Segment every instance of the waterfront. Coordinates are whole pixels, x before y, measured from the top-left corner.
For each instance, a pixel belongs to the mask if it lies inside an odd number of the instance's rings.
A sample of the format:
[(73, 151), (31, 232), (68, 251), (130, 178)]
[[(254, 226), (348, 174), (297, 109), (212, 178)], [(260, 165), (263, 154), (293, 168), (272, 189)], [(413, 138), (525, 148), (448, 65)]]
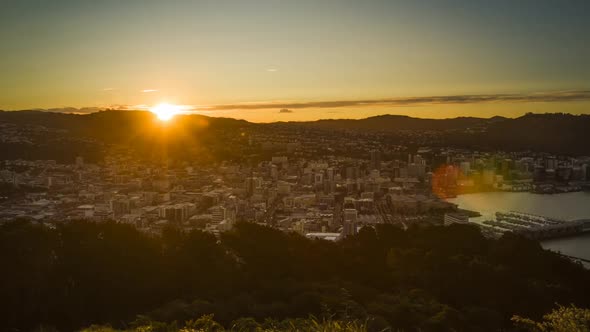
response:
[[(480, 212), (482, 216), (469, 220), (479, 222), (493, 218), (497, 211), (517, 211), (567, 220), (590, 219), (590, 192), (578, 192), (550, 195), (541, 195), (524, 192), (519, 193), (505, 192), (488, 192), (463, 195), (448, 200), (463, 209)], [(567, 255), (590, 259), (590, 233), (581, 235), (541, 241), (544, 248), (561, 252)]]

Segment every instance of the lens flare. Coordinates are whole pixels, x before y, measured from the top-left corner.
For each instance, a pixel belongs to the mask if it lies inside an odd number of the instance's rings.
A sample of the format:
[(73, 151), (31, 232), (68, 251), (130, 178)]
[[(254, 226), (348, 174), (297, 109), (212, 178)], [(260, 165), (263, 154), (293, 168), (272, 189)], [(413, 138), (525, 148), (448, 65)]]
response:
[(174, 116), (182, 112), (182, 107), (178, 105), (169, 104), (165, 103), (161, 103), (151, 108), (150, 111), (156, 115), (156, 117), (162, 121), (167, 121), (171, 120)]
[(432, 192), (437, 196), (442, 199), (450, 198), (457, 196), (458, 190), (456, 183), (458, 178), (462, 177), (460, 169), (451, 165), (442, 165), (433, 172), (432, 181)]

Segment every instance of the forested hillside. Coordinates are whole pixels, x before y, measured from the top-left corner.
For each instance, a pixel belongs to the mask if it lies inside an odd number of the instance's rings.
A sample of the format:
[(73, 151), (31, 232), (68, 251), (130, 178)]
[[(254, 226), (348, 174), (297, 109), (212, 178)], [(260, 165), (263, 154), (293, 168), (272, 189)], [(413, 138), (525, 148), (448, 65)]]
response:
[(81, 222), (59, 224), (54, 229), (21, 221), (0, 225), (0, 262), (4, 268), (0, 276), (0, 294), (1, 298), (0, 329), (26, 331), (41, 326), (54, 327), (61, 331), (69, 331), (96, 324), (108, 324), (120, 328), (127, 327), (141, 315), (147, 319), (162, 322), (182, 322), (213, 313), (215, 320), (227, 327), (240, 318), (250, 318), (259, 322), (309, 317), (370, 323), (369, 330), (387, 327), (409, 331), (422, 330), (492, 331), (513, 326), (510, 319), (514, 314), (538, 319), (557, 304), (590, 307), (590, 271), (541, 248), (538, 243), (510, 235), (494, 241), (484, 238), (476, 227), (464, 226), (416, 228), (403, 231), (390, 225), (378, 225), (376, 229), (364, 227), (358, 235), (335, 243), (310, 239), (249, 223), (238, 224), (233, 230), (222, 234), (220, 239), (198, 231), (184, 233), (172, 228), (165, 229), (162, 235), (147, 235), (130, 226), (108, 222), (100, 224)]

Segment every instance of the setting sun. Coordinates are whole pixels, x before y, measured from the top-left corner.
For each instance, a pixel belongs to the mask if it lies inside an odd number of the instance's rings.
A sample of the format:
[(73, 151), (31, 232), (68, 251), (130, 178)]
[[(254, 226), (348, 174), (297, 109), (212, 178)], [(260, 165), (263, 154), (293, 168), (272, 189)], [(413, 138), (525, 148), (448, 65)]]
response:
[(155, 114), (157, 118), (163, 121), (168, 121), (181, 112), (181, 106), (177, 105), (169, 104), (165, 103), (161, 103), (151, 108), (150, 111)]

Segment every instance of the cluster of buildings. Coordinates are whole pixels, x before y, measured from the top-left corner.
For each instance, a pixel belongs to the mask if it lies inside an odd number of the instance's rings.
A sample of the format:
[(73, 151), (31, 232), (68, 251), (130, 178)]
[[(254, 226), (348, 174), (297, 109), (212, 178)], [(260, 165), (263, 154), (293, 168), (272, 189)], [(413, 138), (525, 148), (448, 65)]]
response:
[(486, 191), (522, 191), (546, 194), (579, 191), (589, 188), (590, 182), (590, 157), (560, 157), (552, 155), (533, 153), (486, 153), (451, 150), (447, 150), (439, 154), (439, 166), (434, 172), (434, 190), (448, 196), (464, 193)]
[[(297, 139), (292, 137), (293, 127), (284, 135), (279, 125), (270, 134), (238, 135), (235, 144), (245, 156), (240, 161), (196, 162), (182, 161), (144, 161), (125, 148), (112, 149), (101, 163), (87, 163), (81, 156), (66, 164), (50, 160), (3, 160), (0, 165), (0, 184), (4, 190), (0, 197), (0, 222), (18, 219), (27, 219), (50, 225), (56, 222), (87, 220), (98, 222), (109, 220), (131, 224), (145, 232), (156, 233), (171, 225), (189, 230), (198, 229), (216, 234), (229, 230), (238, 222), (253, 222), (315, 238), (334, 240), (354, 234), (365, 225), (389, 223), (405, 228), (415, 224), (441, 224), (462, 223), (468, 220), (446, 198), (462, 193), (499, 190), (551, 193), (584, 189), (590, 183), (589, 158), (569, 158), (533, 153), (488, 153), (446, 148), (423, 147), (412, 149), (394, 144), (382, 145), (378, 140), (358, 134), (335, 145), (333, 134), (307, 135), (303, 127)], [(228, 149), (235, 145), (231, 142), (226, 145)]]
[(358, 158), (330, 156), (319, 159), (309, 159), (302, 157), (272, 156), (255, 164), (223, 162), (211, 165), (180, 163), (169, 165), (142, 162), (121, 151), (112, 154), (99, 164), (86, 163), (82, 157), (77, 157), (73, 164), (61, 164), (51, 160), (4, 160), (0, 172), (0, 182), (12, 189), (11, 194), (0, 201), (0, 222), (17, 219), (27, 219), (48, 224), (78, 220), (88, 220), (98, 222), (109, 220), (132, 224), (144, 231), (157, 233), (168, 225), (190, 229), (200, 229), (216, 234), (231, 229), (236, 222), (254, 222), (313, 237), (336, 239), (356, 233), (362, 226), (380, 223), (396, 223), (403, 227), (420, 222), (441, 222), (444, 212), (455, 209), (453, 205), (434, 195), (430, 189), (431, 169), (420, 155), (410, 155), (407, 161), (384, 161), (379, 150), (367, 151), (367, 158)]

